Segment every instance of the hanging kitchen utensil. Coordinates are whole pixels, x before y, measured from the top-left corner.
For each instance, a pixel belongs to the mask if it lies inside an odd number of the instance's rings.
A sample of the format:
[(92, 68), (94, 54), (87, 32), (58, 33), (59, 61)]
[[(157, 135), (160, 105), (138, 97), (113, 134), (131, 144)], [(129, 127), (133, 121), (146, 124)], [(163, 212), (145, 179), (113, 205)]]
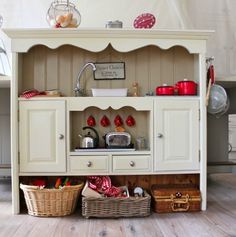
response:
[(60, 28), (74, 28), (78, 27), (81, 21), (81, 16), (75, 5), (68, 0), (54, 0), (51, 4), (47, 12), (47, 21), (51, 27)]
[(215, 115), (216, 118), (219, 118), (227, 112), (230, 106), (230, 102), (228, 97), (227, 100), (227, 102), (225, 108), (224, 106), (224, 110), (223, 108), (222, 111), (216, 114)]
[(104, 127), (106, 127), (110, 125), (110, 121), (108, 117), (105, 115), (101, 118), (100, 123), (100, 125)]
[(207, 109), (208, 113), (215, 115), (220, 114), (222, 115), (222, 112), (226, 113), (227, 104), (229, 103), (228, 100), (227, 94), (225, 90), (222, 86), (214, 84), (211, 87), (209, 98), (208, 106)]
[(135, 118), (134, 120), (133, 116), (129, 115), (126, 120), (126, 122), (127, 126), (131, 127), (135, 125)]
[(117, 115), (114, 120), (114, 123), (116, 127), (122, 126), (123, 125), (123, 121), (121, 117), (118, 115)]
[(215, 82), (214, 67), (212, 63), (214, 59), (214, 57), (211, 57), (206, 60), (207, 65), (209, 64), (207, 71), (207, 76), (208, 84), (206, 98), (206, 106), (208, 106), (210, 93), (211, 87)]
[(87, 125), (91, 127), (94, 127), (96, 124), (95, 118), (91, 115), (87, 118)]
[(215, 59), (212, 57), (206, 60), (206, 61), (209, 66), (207, 72), (208, 86), (207, 90), (206, 99), (207, 112), (217, 117), (218, 118), (227, 112), (229, 108), (229, 99), (225, 90), (222, 86), (218, 85), (215, 84), (215, 78), (214, 67), (212, 63), (212, 61)]

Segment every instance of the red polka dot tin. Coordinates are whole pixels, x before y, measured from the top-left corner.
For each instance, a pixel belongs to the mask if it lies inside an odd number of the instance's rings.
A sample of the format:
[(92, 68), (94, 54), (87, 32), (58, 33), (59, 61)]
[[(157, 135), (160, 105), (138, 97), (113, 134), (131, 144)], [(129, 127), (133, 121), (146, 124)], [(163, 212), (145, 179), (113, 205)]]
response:
[(151, 28), (155, 25), (156, 21), (156, 19), (154, 15), (149, 13), (144, 13), (140, 15), (134, 20), (133, 26), (136, 28)]

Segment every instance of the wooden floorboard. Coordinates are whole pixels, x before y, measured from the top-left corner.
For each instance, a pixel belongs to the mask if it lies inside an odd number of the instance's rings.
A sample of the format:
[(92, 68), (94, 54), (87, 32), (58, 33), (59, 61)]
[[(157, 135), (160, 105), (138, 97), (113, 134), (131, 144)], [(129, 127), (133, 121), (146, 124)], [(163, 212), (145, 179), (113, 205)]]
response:
[(236, 237), (236, 174), (228, 174), (210, 174), (208, 178), (208, 206), (207, 211), (188, 213), (161, 214), (153, 213), (148, 217), (142, 218), (133, 218), (103, 219), (95, 218), (87, 219), (82, 217), (78, 209), (73, 215), (65, 217), (49, 218), (34, 217), (27, 214), (12, 215), (11, 210), (11, 189), (9, 180), (0, 179), (0, 237), (62, 237), (153, 237)]

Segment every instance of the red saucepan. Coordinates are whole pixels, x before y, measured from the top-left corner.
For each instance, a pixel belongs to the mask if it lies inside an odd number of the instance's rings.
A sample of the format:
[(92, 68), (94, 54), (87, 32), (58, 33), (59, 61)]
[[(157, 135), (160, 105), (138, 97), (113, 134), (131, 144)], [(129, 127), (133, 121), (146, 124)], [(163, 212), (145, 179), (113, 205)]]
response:
[(189, 79), (185, 79), (182, 81), (180, 81), (175, 84), (177, 85), (175, 85), (178, 92), (178, 95), (196, 95), (197, 93), (197, 83), (196, 83), (193, 81), (187, 80)]
[(156, 95), (174, 95), (175, 89), (175, 87), (173, 86), (168, 86), (167, 84), (163, 84), (163, 86), (160, 86), (156, 88)]

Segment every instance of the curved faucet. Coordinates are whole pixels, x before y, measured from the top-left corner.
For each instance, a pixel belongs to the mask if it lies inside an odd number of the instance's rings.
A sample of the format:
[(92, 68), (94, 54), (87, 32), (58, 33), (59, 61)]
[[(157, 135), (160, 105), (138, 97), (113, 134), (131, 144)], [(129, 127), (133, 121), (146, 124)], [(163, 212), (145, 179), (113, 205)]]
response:
[(76, 96), (85, 96), (85, 94), (84, 89), (80, 88), (80, 79), (83, 72), (88, 66), (91, 66), (93, 71), (96, 71), (96, 67), (94, 63), (90, 62), (89, 62), (85, 64), (80, 71), (78, 75), (76, 83), (76, 88), (75, 86), (74, 90), (76, 94)]

